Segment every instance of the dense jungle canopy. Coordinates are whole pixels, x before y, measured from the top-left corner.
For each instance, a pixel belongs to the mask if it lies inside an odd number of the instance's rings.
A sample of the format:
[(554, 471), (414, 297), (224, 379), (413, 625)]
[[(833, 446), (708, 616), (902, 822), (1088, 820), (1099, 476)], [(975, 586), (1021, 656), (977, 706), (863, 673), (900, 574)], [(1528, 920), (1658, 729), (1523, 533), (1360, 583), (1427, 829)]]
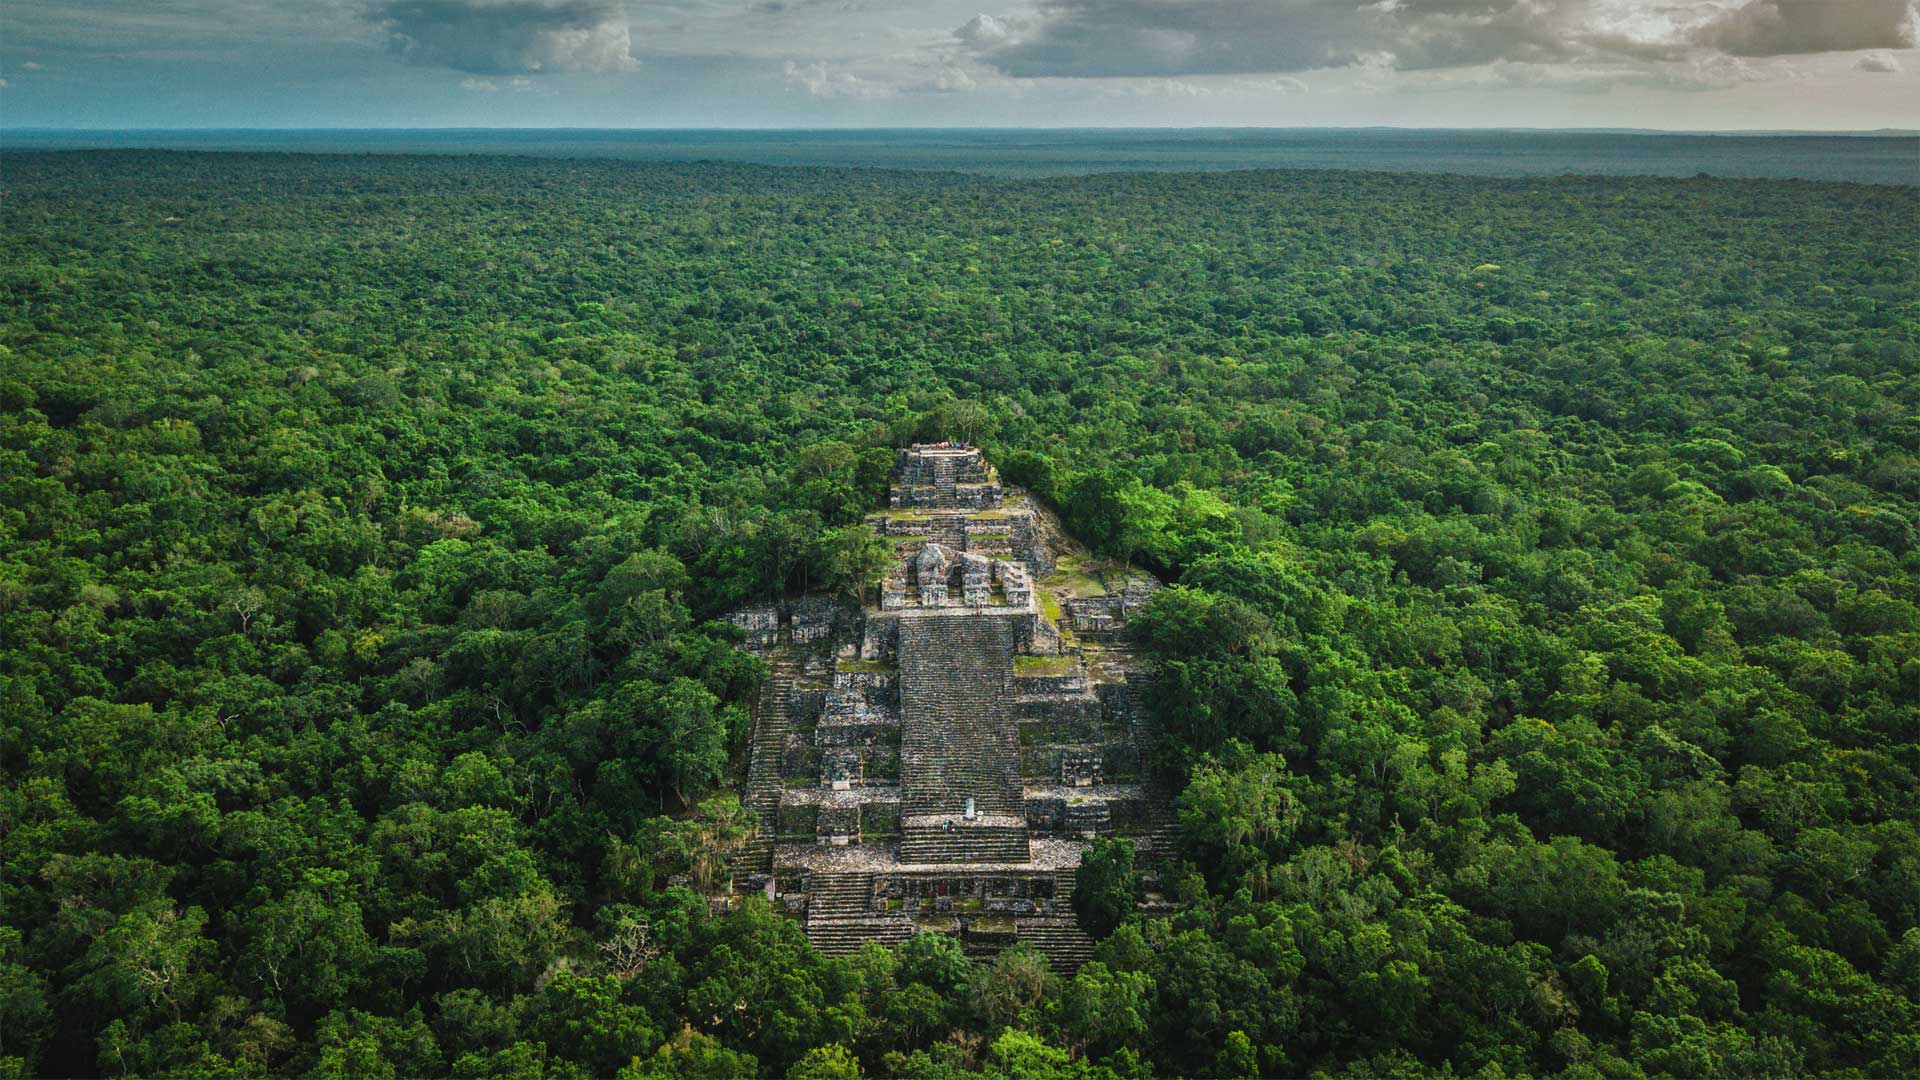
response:
[[(1920, 1051), (1920, 189), (1778, 181), (1454, 177), (1318, 172), (1121, 175), (1024, 181), (880, 171), (544, 160), (133, 153), (7, 154), (0, 164), (0, 1076), (911, 1077), (1913, 1075)], [(683, 881), (713, 880), (741, 826), (732, 790), (760, 666), (715, 616), (750, 599), (859, 584), (860, 517), (880, 500), (892, 446), (942, 436), (975, 440), (1094, 547), (1176, 582), (1136, 622), (1154, 662), (1185, 861), (1156, 871), (1175, 912), (1141, 918), (1142, 872), (1122, 845), (1100, 845), (1081, 875), (1098, 960), (1064, 981), (1021, 949), (978, 963), (938, 936), (829, 959), (762, 902), (717, 915)]]

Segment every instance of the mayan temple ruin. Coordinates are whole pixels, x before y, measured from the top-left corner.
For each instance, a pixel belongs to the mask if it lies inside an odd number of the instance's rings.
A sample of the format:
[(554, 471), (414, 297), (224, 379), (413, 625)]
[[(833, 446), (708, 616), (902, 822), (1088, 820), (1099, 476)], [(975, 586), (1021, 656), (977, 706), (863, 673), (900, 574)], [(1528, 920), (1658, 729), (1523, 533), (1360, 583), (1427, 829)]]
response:
[(1139, 571), (1101, 571), (1022, 493), (1005, 487), (977, 448), (937, 443), (899, 451), (887, 507), (868, 522), (895, 544), (895, 561), (876, 602), (863, 608), (820, 596), (742, 611), (732, 617), (772, 669), (755, 711), (746, 804), (759, 820), (757, 836), (736, 862), (735, 889), (762, 892), (800, 920), (821, 950), (845, 954), (870, 941), (894, 943), (924, 930), (956, 934), (970, 952), (986, 956), (1019, 939), (1033, 942), (1061, 972), (1078, 968), (1092, 949), (1069, 907), (1073, 876), (1088, 838), (1106, 833), (1133, 836), (1145, 859), (1165, 849), (1172, 820), (1165, 795), (1146, 782), (1141, 754), (1153, 741), (1136, 701), (1144, 676), (1125, 642), (1125, 620), (1159, 584)]

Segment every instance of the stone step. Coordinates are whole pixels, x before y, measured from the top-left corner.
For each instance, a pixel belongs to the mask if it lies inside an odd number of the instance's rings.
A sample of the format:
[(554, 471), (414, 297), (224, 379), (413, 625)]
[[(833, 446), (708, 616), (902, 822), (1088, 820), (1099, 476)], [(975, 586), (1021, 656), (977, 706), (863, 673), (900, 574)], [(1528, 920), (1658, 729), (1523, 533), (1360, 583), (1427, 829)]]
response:
[(809, 919), (822, 918), (826, 919), (862, 917), (869, 913), (872, 901), (874, 875), (870, 873), (815, 873), (810, 884)]
[(945, 508), (958, 506), (956, 469), (953, 460), (946, 458), (937, 458), (932, 461), (934, 485), (938, 493), (938, 505)]
[(805, 927), (809, 939), (820, 952), (830, 955), (848, 955), (856, 952), (870, 941), (891, 947), (914, 937), (919, 928), (909, 920), (895, 918), (889, 919), (853, 919), (809, 920)]
[(769, 672), (753, 711), (753, 734), (750, 742), (748, 776), (742, 805), (760, 819), (753, 835), (734, 856), (731, 875), (734, 890), (741, 890), (749, 876), (772, 872), (772, 845), (782, 788), (781, 767), (789, 729), (789, 701), (796, 675), (792, 661), (777, 656), (772, 660)]
[(918, 826), (903, 828), (898, 857), (902, 863), (1023, 863), (1032, 861), (1027, 831), (1024, 827), (960, 825), (950, 830), (936, 826)]
[(971, 798), (979, 814), (1017, 816), (1024, 812), (1024, 792), (1019, 779), (1018, 727), (1009, 707), (1015, 627), (1011, 618), (972, 613), (902, 619), (900, 627), (903, 816), (958, 816)]
[(931, 542), (936, 542), (955, 550), (965, 550), (967, 535), (964, 518), (958, 516), (933, 518), (928, 524), (927, 533)]
[(1019, 938), (1032, 944), (1047, 957), (1054, 971), (1063, 976), (1070, 976), (1092, 958), (1095, 942), (1071, 920), (1021, 920), (1016, 924)]
[(1171, 806), (1172, 798), (1170, 794), (1156, 790), (1149, 790), (1146, 795), (1147, 814), (1139, 829), (1133, 836), (1138, 854), (1144, 858), (1163, 859), (1177, 855), (1180, 836), (1180, 824)]

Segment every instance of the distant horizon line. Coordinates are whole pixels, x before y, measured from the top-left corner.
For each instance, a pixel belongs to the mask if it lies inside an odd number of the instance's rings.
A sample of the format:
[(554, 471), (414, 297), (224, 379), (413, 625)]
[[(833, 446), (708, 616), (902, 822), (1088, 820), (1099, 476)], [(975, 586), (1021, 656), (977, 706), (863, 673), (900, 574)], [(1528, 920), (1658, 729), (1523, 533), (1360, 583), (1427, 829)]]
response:
[(719, 132), (817, 134), (845, 133), (950, 132), (1058, 133), (1089, 132), (1311, 132), (1315, 131), (1486, 132), (1764, 137), (1818, 136), (1831, 137), (1920, 137), (1920, 128), (1828, 129), (1789, 128), (1664, 128), (1608, 126), (1434, 125), (1358, 124), (1284, 125), (1079, 125), (1033, 126), (974, 125), (742, 126), (738, 125), (627, 127), (572, 125), (530, 126), (476, 125), (412, 126), (155, 126), (131, 127), (35, 125), (9, 126), (0, 123), (0, 136), (72, 134), (102, 135), (274, 133), (383, 133), (615, 132), (637, 134)]

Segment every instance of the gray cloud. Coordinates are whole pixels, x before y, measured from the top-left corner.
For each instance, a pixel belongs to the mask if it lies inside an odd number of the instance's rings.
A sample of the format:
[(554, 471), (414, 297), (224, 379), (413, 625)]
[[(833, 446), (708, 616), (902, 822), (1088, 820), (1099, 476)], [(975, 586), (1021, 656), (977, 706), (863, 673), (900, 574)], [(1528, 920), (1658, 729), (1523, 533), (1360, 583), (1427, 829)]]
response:
[(1698, 41), (1732, 55), (1753, 57), (1883, 48), (1902, 48), (1912, 44), (1913, 11), (1910, 0), (1752, 0), (1708, 23), (1694, 37)]
[(613, 71), (634, 69), (629, 26), (623, 9), (608, 0), (386, 0), (375, 7), (374, 16), (388, 32), (391, 47), (408, 62), (419, 66), (442, 67), (478, 75), (509, 75), (577, 71)]
[(1385, 58), (1401, 69), (1456, 66), (1502, 59), (1542, 61), (1565, 59), (1579, 47), (1569, 33), (1582, 0), (1402, 0), (1362, 4), (1348, 0), (1044, 0), (1036, 32), (1014, 37), (1008, 25), (971, 23), (956, 35), (979, 48), (985, 61), (1014, 76), (1157, 76), (1274, 73), (1343, 66)]
[(1293, 72), (1361, 64), (1404, 70), (1444, 69), (1499, 62), (1547, 64), (1598, 60), (1679, 61), (1714, 54), (1752, 57), (1804, 52), (1904, 47), (1911, 40), (1911, 0), (1748, 0), (1731, 6), (1706, 0), (1373, 0), (1041, 0), (1036, 19), (1026, 21), (980, 16), (953, 32), (960, 44), (1000, 72), (1015, 77), (1162, 77)]

